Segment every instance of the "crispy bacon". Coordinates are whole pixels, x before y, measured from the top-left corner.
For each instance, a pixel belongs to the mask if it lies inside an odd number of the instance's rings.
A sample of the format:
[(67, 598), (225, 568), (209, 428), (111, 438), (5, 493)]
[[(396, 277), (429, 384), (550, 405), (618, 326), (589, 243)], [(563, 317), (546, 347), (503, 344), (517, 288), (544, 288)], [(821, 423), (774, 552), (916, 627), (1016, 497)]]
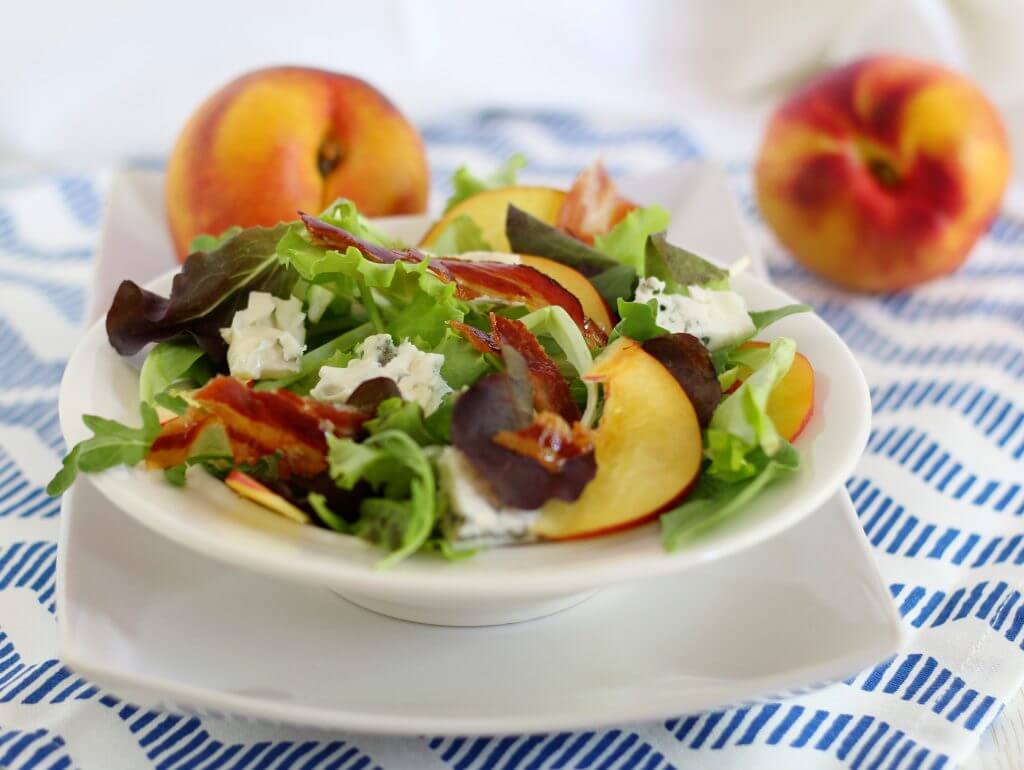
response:
[(606, 233), (638, 206), (617, 192), (617, 188), (600, 161), (596, 161), (593, 165), (581, 172), (574, 181), (559, 211), (555, 225), (587, 244), (593, 244), (595, 237)]
[(226, 431), (234, 460), (239, 463), (254, 463), (262, 457), (275, 454), (279, 457), (278, 472), (283, 479), (292, 476), (313, 476), (325, 470), (327, 449), (326, 431), (340, 437), (354, 436), (369, 416), (367, 412), (354, 407), (333, 405), (298, 396), (286, 390), (258, 391), (234, 378), (221, 376), (213, 379), (193, 395), (195, 404), (185, 415), (167, 423), (151, 449), (147, 459), (148, 466), (156, 468), (169, 467), (184, 461), (203, 432), (215, 425)]
[(492, 439), (496, 444), (519, 454), (532, 458), (553, 473), (559, 472), (568, 460), (593, 451), (593, 434), (578, 421), (571, 426), (560, 415), (546, 411), (541, 411), (536, 414), (533, 423), (527, 427), (519, 430), (506, 430), (498, 432)]
[[(549, 306), (560, 306), (567, 312), (583, 333), (588, 343), (593, 347), (603, 346), (607, 341), (607, 335), (586, 316), (578, 298), (552, 278), (530, 266), (502, 263), (482, 262), (441, 258), (431, 260), (429, 270), (443, 281), (457, 283), (457, 297), (467, 300), (483, 297), (493, 297), (512, 302), (520, 302), (531, 310)], [(318, 243), (336, 249), (356, 248), (370, 260), (389, 264), (400, 261), (417, 262), (426, 259), (426, 255), (415, 249), (394, 250), (366, 242), (345, 230), (310, 215), (300, 212), (300, 216), (307, 229)]]
[(192, 453), (193, 448), (208, 429), (222, 430), (222, 426), (208, 415), (191, 408), (185, 415), (174, 418), (162, 424), (160, 433), (150, 446), (146, 459), (148, 467), (156, 469), (170, 468), (185, 462)]
[(527, 366), (536, 410), (553, 412), (570, 422), (580, 420), (580, 412), (572, 398), (568, 383), (535, 336), (519, 321), (490, 313), (492, 330), (489, 334), (461, 322), (453, 321), (449, 324), (480, 352), (499, 354), (504, 345), (510, 346), (522, 356)]

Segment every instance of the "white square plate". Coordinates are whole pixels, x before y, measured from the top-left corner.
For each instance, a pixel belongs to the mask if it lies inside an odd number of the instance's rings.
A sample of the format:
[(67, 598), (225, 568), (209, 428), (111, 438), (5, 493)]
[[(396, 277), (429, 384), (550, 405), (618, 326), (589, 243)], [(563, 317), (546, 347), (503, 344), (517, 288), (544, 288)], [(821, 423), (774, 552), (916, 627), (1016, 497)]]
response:
[(89, 485), (77, 485), (64, 500), (59, 575), (61, 653), (68, 666), (117, 694), (143, 706), (207, 710), (248, 715), (291, 724), (373, 732), (493, 734), (555, 730), (638, 721), (719, 707), (755, 697), (816, 686), (865, 668), (897, 650), (901, 627), (887, 590), (879, 578), (848, 497), (841, 495), (778, 537), (738, 554), (668, 578), (605, 590), (576, 608), (529, 623), (474, 629), (427, 626), (390, 619), (352, 605), (327, 590), (296, 585), (214, 562), (161, 538), (117, 510)]

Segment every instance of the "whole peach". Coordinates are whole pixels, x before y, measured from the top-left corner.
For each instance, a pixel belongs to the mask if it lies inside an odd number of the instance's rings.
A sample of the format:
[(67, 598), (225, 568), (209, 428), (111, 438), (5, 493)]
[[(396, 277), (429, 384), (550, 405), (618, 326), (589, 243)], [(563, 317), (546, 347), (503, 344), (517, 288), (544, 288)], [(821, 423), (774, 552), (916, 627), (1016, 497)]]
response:
[(279, 67), (255, 71), (239, 77), (210, 96), (190, 118), (178, 138), (168, 162), (165, 191), (167, 216), (178, 257), (185, 257), (191, 239), (199, 233), (217, 234), (232, 226), (270, 225), (297, 218), (297, 209), (316, 212), (339, 196), (350, 197), (364, 214), (375, 216), (424, 212), (430, 183), (425, 153), (419, 133), (377, 89), (358, 78), (311, 68)]
[(896, 56), (878, 56), (860, 60), (820, 75), (781, 105), (770, 120), (755, 168), (756, 196), (764, 218), (796, 259), (812, 270), (844, 286), (867, 291), (899, 290), (957, 269), (994, 216), (1008, 180), (1010, 156), (1004, 127), (997, 111), (981, 91), (965, 77), (935, 64)]

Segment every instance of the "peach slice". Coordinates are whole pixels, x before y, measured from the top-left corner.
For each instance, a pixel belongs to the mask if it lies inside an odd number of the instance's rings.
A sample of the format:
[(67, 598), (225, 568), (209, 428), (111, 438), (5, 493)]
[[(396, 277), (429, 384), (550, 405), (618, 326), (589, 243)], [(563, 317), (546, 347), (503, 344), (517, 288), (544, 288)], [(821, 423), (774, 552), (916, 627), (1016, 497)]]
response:
[(480, 228), (484, 238), (495, 251), (508, 251), (510, 246), (505, 234), (506, 213), (509, 205), (513, 205), (549, 224), (554, 224), (565, 198), (565, 191), (547, 187), (513, 186), (482, 191), (464, 200), (455, 206), (433, 225), (421, 241), (420, 246), (429, 249), (440, 234), (451, 222), (460, 216), (469, 216)]
[(238, 495), (291, 520), (301, 524), (308, 524), (311, 518), (303, 511), (247, 474), (233, 469), (225, 479), (225, 483)]
[(547, 258), (529, 255), (521, 255), (521, 263), (532, 267), (553, 279), (579, 299), (585, 315), (606, 333), (610, 334), (614, 325), (606, 303), (591, 283), (583, 274), (571, 267)]
[[(788, 441), (792, 441), (800, 434), (812, 417), (814, 402), (814, 370), (808, 359), (800, 353), (796, 353), (791, 368), (770, 394), (767, 406), (767, 414), (772, 420), (779, 434)], [(743, 344), (744, 348), (760, 348), (767, 347), (769, 343), (760, 341), (751, 341)], [(750, 373), (740, 371), (740, 382)]]
[(683, 389), (669, 371), (633, 341), (621, 337), (604, 352), (587, 375), (587, 379), (603, 383), (606, 395), (604, 410), (594, 438), (598, 472), (575, 502), (551, 500), (541, 510), (536, 530), (543, 537), (557, 540), (598, 535), (634, 526), (647, 521), (682, 498), (691, 488), (699, 473), (702, 459), (702, 436), (695, 410)]

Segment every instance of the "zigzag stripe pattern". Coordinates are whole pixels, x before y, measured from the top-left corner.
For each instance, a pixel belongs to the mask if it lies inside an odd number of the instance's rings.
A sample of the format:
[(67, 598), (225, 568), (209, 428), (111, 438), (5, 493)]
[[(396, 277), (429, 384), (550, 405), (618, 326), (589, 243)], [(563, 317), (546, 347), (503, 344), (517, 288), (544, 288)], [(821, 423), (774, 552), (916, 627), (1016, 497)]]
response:
[(94, 228), (98, 226), (103, 203), (95, 184), (90, 176), (83, 176), (61, 175), (56, 178), (56, 187), (69, 211), (82, 227)]
[(26, 730), (0, 728), (0, 768), (7, 770), (68, 770), (74, 766), (66, 751), (66, 746), (64, 740), (44, 729)]
[[(1022, 594), (1018, 589), (1012, 589), (1006, 581), (991, 582), (985, 579), (969, 587), (961, 586), (949, 592), (943, 589), (929, 589), (920, 585), (912, 587), (899, 583), (890, 586), (891, 593), (897, 602), (898, 610), (913, 628), (929, 627), (933, 628), (968, 618), (984, 621), (993, 631), (1002, 632), (1006, 640), (1024, 650), (1024, 641), (1021, 637), (1021, 632), (1024, 627), (1024, 605), (1018, 607)], [(1009, 614), (1014, 611), (1012, 619)]]
[(850, 347), (859, 352), (867, 353), (884, 363), (898, 365), (932, 365), (938, 367), (962, 366), (968, 364), (983, 364), (997, 367), (1014, 377), (1024, 377), (1024, 347), (1004, 342), (990, 341), (982, 345), (974, 344), (945, 345), (940, 344), (905, 345), (893, 341), (864, 321), (850, 308), (827, 302), (816, 305), (815, 309), (843, 338)]
[(1024, 441), (1019, 441), (1024, 420), (1024, 412), (1014, 401), (986, 385), (952, 380), (915, 379), (908, 381), (896, 381), (884, 386), (872, 386), (871, 393), (873, 410), (876, 416), (927, 407), (939, 406), (958, 413), (969, 420), (999, 447), (1008, 449), (1014, 459), (1020, 459), (1024, 454)]
[(19, 361), (19, 366), (5, 366), (0, 369), (0, 389), (15, 389), (33, 386), (52, 386), (59, 384), (65, 365), (65, 361), (48, 362), (39, 360), (32, 348), (23, 341), (18, 333), (4, 319), (0, 318), (0, 361)]
[(636, 733), (628, 730), (613, 729), (604, 731), (590, 731), (577, 734), (565, 732), (555, 734), (512, 736), (497, 738), (437, 737), (430, 740), (429, 747), (455, 770), (493, 770), (500, 768), (527, 770), (549, 770), (599, 767), (608, 768), (620, 763), (620, 767), (647, 770), (670, 770), (674, 767)]
[(960, 722), (965, 729), (975, 731), (992, 712), (998, 700), (990, 695), (983, 695), (973, 688), (967, 687), (965, 681), (948, 668), (941, 666), (935, 658), (921, 653), (910, 653), (891, 657), (874, 668), (847, 680), (847, 684), (857, 687), (865, 692), (877, 692), (899, 698), (904, 701), (913, 701), (952, 723)]
[(7, 517), (22, 518), (52, 518), (58, 515), (61, 501), (47, 497), (44, 489), (30, 481), (18, 467), (16, 462), (2, 449), (0, 449), (0, 520)]
[(1021, 482), (979, 478), (978, 474), (968, 471), (963, 463), (929, 436), (927, 432), (915, 426), (891, 426), (886, 429), (876, 428), (871, 431), (866, 450), (869, 454), (889, 459), (941, 493), (956, 501), (962, 501), (973, 506), (990, 508), (996, 512), (1010, 512), (1016, 515), (1024, 515), (1024, 498), (1021, 494)]
[(11, 284), (25, 286), (34, 290), (51, 303), (55, 310), (71, 323), (81, 323), (84, 317), (85, 294), (81, 286), (74, 284), (66, 284), (35, 278), (30, 276), (8, 271), (0, 270), (0, 284)]
[(815, 709), (799, 704), (768, 703), (763, 705), (724, 711), (717, 711), (667, 721), (665, 726), (679, 742), (691, 750), (702, 749), (719, 750), (753, 745), (784, 746), (809, 749), (833, 755), (853, 770), (881, 767), (883, 761), (892, 757), (891, 767), (938, 770), (948, 765), (949, 757), (919, 746), (918, 742), (887, 722), (870, 715), (855, 716), (851, 713), (834, 713), (824, 709)]
[(43, 442), (57, 452), (62, 454), (64, 450), (64, 443), (59, 424), (59, 420), (56, 409), (57, 403), (55, 399), (44, 399), (28, 401), (21, 403), (0, 404), (0, 425), (5, 425), (30, 429), (36, 433)]
[(904, 507), (867, 480), (854, 477), (847, 486), (869, 542), (881, 552), (902, 557), (936, 560), (973, 569), (992, 564), (1024, 565), (1024, 529), (1019, 534), (985, 536), (956, 527), (940, 527), (908, 512)]
[(53, 614), (56, 610), (55, 602), (56, 582), (56, 542), (44, 540), (29, 542), (23, 541), (7, 544), (0, 548), (0, 591), (11, 589), (26, 589), (36, 594), (36, 601)]
[(18, 232), (14, 216), (4, 207), (0, 205), (0, 253), (6, 253), (21, 258), (36, 260), (58, 261), (75, 260), (88, 260), (92, 255), (92, 249), (87, 247), (79, 248), (43, 249), (35, 246), (23, 240)]

